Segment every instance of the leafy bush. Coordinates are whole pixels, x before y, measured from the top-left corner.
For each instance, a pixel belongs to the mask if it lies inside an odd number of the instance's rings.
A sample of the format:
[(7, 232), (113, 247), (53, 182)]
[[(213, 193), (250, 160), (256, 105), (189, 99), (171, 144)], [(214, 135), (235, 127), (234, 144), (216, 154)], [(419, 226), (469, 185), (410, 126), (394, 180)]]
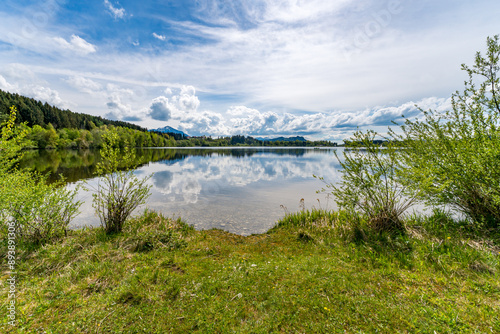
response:
[(27, 134), (27, 131), (18, 131), (18, 129), (14, 127), (17, 111), (16, 107), (10, 107), (10, 114), (5, 122), (1, 123), (0, 152), (0, 173), (3, 174), (9, 172), (22, 157), (22, 153), (21, 151), (25, 145), (25, 138)]
[(15, 223), (17, 236), (26, 241), (35, 243), (46, 242), (65, 235), (67, 227), (72, 219), (76, 216), (79, 207), (81, 203), (75, 200), (77, 189), (71, 191), (65, 188), (62, 183), (52, 184), (46, 184), (46, 178), (37, 174), (27, 172), (15, 171), (0, 177), (1, 209), (3, 213), (2, 221)]
[(332, 193), (339, 208), (352, 214), (359, 213), (365, 216), (370, 228), (380, 232), (404, 232), (404, 226), (401, 217), (416, 201), (416, 197), (409, 188), (400, 182), (398, 172), (395, 168), (394, 155), (387, 149), (374, 144), (375, 132), (371, 131), (364, 133), (357, 131), (352, 141), (361, 144), (349, 149), (344, 150), (343, 154), (344, 160), (340, 159), (336, 154), (338, 160), (342, 167), (342, 179), (339, 184), (327, 183), (326, 187)]
[(14, 125), (17, 110), (12, 106), (10, 117), (3, 125), (0, 141), (0, 216), (2, 235), (6, 234), (8, 226), (15, 225), (16, 237), (24, 241), (37, 243), (49, 241), (54, 238), (63, 236), (70, 221), (78, 213), (78, 209), (81, 203), (74, 201), (78, 189), (70, 191), (63, 187), (63, 183), (47, 184), (47, 178), (31, 172), (17, 170), (15, 164), (20, 158), (26, 132), (17, 132)]
[(103, 146), (101, 150), (103, 161), (97, 165), (97, 174), (105, 174), (100, 179), (93, 195), (93, 205), (100, 220), (105, 229), (106, 233), (117, 233), (122, 231), (124, 222), (137, 207), (145, 203), (150, 194), (149, 190), (151, 186), (146, 184), (149, 178), (137, 178), (132, 171), (126, 171), (118, 170), (119, 166), (119, 161), (129, 166), (133, 164), (134, 158), (134, 153), (126, 146), (122, 153), (118, 146), (119, 142), (118, 133), (110, 131), (103, 134)]
[[(472, 68), (462, 64), (462, 69), (466, 71), (469, 77), (463, 93), (456, 92), (452, 97), (452, 109), (442, 113), (431, 110), (423, 111), (423, 119), (412, 120), (407, 119), (401, 127), (403, 134), (391, 133), (393, 139), (402, 143), (403, 149), (395, 151), (395, 161), (399, 163), (399, 169), (404, 175), (406, 183), (422, 194), (429, 203), (436, 205), (446, 205), (464, 214), (475, 222), (476, 226), (483, 226), (489, 228), (500, 228), (500, 135), (499, 122), (500, 118), (499, 83), (498, 73), (500, 69), (499, 59), (500, 55), (499, 37), (487, 38), (487, 54), (483, 57), (478, 51)], [(478, 78), (483, 81), (476, 85)]]

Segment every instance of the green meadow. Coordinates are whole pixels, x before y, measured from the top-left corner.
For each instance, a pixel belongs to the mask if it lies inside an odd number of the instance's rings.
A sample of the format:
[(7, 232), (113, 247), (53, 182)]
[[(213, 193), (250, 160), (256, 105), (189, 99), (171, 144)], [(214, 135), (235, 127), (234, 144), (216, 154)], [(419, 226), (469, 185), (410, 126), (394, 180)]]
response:
[(3, 317), (2, 332), (13, 333), (331, 333), (500, 333), (500, 291), (499, 268), (500, 252), (498, 232), (477, 234), (462, 223), (439, 211), (426, 218), (406, 218), (406, 232), (397, 235), (370, 232), (363, 221), (352, 222), (352, 217), (345, 213), (314, 210), (287, 215), (265, 234), (244, 237), (219, 230), (196, 231), (181, 221), (166, 218), (154, 212), (146, 211), (139, 217), (127, 220), (122, 233), (107, 235), (102, 228), (69, 231), (68, 236), (55, 243), (36, 246), (31, 244), (18, 246), (17, 327), (10, 327)]

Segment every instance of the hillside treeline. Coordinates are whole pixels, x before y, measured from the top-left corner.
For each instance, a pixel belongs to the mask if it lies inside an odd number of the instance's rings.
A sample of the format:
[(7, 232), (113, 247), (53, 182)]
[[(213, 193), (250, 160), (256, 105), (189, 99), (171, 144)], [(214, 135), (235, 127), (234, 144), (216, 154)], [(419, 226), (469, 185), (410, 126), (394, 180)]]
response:
[(26, 140), (28, 141), (26, 147), (43, 149), (50, 148), (69, 148), (73, 149), (92, 148), (101, 148), (103, 143), (102, 136), (107, 131), (116, 131), (119, 136), (119, 146), (142, 147), (213, 147), (236, 146), (336, 146), (336, 144), (328, 141), (305, 141), (299, 140), (291, 141), (287, 139), (270, 141), (263, 141), (249, 136), (237, 135), (229, 137), (214, 138), (208, 137), (193, 137), (189, 138), (176, 134), (168, 134), (154, 131), (150, 132), (146, 129), (128, 122), (107, 120), (101, 117), (64, 110), (21, 95), (7, 92), (0, 90), (0, 122), (6, 119), (12, 106), (17, 107), (16, 123), (19, 131), (23, 130), (27, 132)]
[(45, 127), (50, 124), (56, 129), (74, 129), (91, 130), (96, 127), (100, 127), (104, 125), (120, 127), (143, 131), (148, 131), (139, 126), (127, 122), (107, 120), (99, 116), (87, 115), (89, 114), (76, 113), (69, 110), (63, 110), (40, 101), (17, 94), (7, 92), (0, 90), (0, 115), (7, 115), (11, 106), (16, 106), (18, 113), (16, 117), (16, 124), (26, 123), (30, 127), (37, 125)]

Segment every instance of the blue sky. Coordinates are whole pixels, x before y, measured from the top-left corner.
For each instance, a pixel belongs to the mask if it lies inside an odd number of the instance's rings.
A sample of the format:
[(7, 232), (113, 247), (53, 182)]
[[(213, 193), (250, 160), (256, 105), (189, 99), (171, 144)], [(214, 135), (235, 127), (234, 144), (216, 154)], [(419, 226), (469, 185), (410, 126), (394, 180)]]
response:
[(193, 135), (224, 135), (281, 136), (302, 135), (310, 139), (342, 140), (358, 128), (371, 128), (384, 132), (391, 120), (416, 114), (415, 103), (424, 108), (444, 109), (449, 107), (451, 93), (462, 88), (465, 77), (459, 64), (472, 62), (475, 52), (484, 49), (486, 37), (500, 33), (498, 17), (500, 3), (492, 0), (450, 1), (281, 0), (227, 1), (211, 0), (165, 1), (98, 0), (82, 1), (48, 0), (44, 1), (4, 0), (0, 12), (0, 89), (33, 97), (74, 111), (134, 122), (144, 127), (155, 128), (170, 125)]

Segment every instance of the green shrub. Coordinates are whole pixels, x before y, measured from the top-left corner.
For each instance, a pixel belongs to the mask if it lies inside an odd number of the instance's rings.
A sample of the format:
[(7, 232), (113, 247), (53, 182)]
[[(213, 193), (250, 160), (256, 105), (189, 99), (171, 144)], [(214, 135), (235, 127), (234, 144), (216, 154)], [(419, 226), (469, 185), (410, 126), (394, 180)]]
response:
[(97, 165), (97, 174), (105, 174), (100, 179), (93, 195), (93, 205), (100, 220), (105, 229), (106, 233), (118, 233), (122, 231), (124, 222), (137, 207), (145, 203), (150, 194), (149, 190), (151, 186), (146, 184), (149, 178), (139, 178), (134, 175), (132, 171), (124, 171), (118, 170), (119, 161), (124, 163), (129, 166), (133, 165), (134, 157), (134, 153), (126, 146), (122, 152), (118, 147), (119, 141), (118, 133), (111, 131), (102, 134), (103, 146), (100, 153), (104, 160)]
[(78, 214), (78, 209), (81, 203), (75, 200), (77, 193), (77, 189), (71, 191), (65, 188), (62, 183), (54, 184), (48, 184), (46, 178), (34, 173), (16, 171), (0, 176), (1, 210), (3, 213), (2, 221), (12, 224), (13, 222), (16, 227), (17, 237), (25, 241), (34, 243), (47, 242), (55, 238), (63, 237), (66, 233), (67, 227), (72, 219)]
[(25, 132), (17, 132), (14, 125), (17, 110), (12, 106), (10, 117), (3, 125), (0, 141), (0, 210), (1, 232), (4, 237), (10, 227), (14, 227), (17, 239), (27, 242), (37, 243), (46, 242), (66, 234), (66, 229), (72, 218), (78, 213), (78, 209), (81, 203), (74, 200), (78, 189), (71, 191), (64, 188), (62, 182), (48, 185), (46, 177), (30, 172), (18, 170), (15, 165), (22, 155), (21, 151), (23, 147)]
[[(345, 149), (343, 153), (343, 160), (336, 155), (338, 160), (342, 167), (342, 179), (339, 184), (327, 183), (325, 191), (331, 191), (340, 210), (345, 210), (354, 216), (358, 214), (364, 216), (370, 229), (380, 232), (404, 232), (404, 225), (402, 219), (403, 214), (416, 202), (416, 196), (409, 188), (400, 182), (398, 171), (395, 167), (394, 156), (389, 148), (383, 148), (373, 142), (376, 135), (375, 131), (368, 131), (364, 133), (357, 131), (354, 135), (352, 141), (360, 144), (349, 149)], [(324, 181), (324, 177), (319, 178)]]
[(473, 67), (462, 65), (462, 69), (468, 73), (469, 79), (466, 83), (463, 93), (456, 92), (452, 97), (452, 109), (442, 113), (433, 110), (423, 111), (422, 119), (411, 120), (407, 119), (401, 127), (403, 134), (391, 133), (393, 139), (402, 143), (403, 149), (395, 151), (395, 161), (399, 163), (399, 169), (404, 175), (407, 184), (413, 187), (416, 192), (420, 192), (429, 203), (436, 205), (445, 205), (466, 215), (478, 226), (493, 228), (500, 228), (500, 133), (499, 129), (500, 111), (499, 80), (498, 76), (500, 51), (499, 37), (487, 38), (487, 51), (484, 57), (478, 52)]

